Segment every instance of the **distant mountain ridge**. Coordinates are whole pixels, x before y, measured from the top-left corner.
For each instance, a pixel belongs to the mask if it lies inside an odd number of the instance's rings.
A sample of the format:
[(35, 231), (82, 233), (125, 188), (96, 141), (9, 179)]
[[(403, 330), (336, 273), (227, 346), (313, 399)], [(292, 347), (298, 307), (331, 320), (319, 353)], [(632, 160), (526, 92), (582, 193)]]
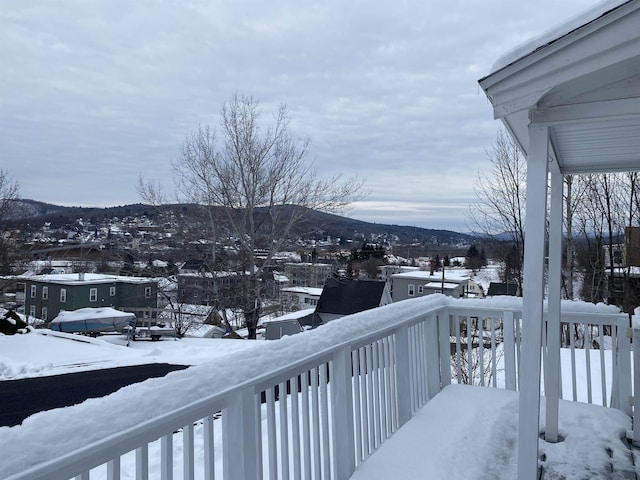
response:
[[(140, 203), (102, 208), (74, 206), (70, 207), (56, 205), (29, 199), (19, 199), (16, 203), (11, 220), (13, 224), (28, 224), (33, 227), (40, 223), (49, 222), (54, 228), (74, 223), (80, 218), (89, 223), (98, 223), (112, 218), (137, 217), (145, 216), (152, 220), (161, 212), (165, 210), (175, 209), (186, 211), (197, 206), (186, 204), (176, 204), (157, 207)], [(354, 238), (358, 233), (369, 239), (371, 235), (382, 236), (396, 236), (401, 243), (445, 243), (450, 244), (469, 243), (477, 238), (473, 235), (440, 229), (430, 229), (420, 227), (373, 223), (318, 211), (310, 210), (307, 222), (310, 226), (319, 226), (324, 233), (334, 238)]]

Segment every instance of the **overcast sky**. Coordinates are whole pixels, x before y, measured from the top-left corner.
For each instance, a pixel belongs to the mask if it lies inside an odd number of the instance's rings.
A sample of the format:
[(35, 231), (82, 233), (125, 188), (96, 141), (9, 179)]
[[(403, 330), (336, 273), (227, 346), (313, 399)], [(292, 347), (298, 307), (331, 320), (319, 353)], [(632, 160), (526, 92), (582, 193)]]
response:
[(294, 135), (311, 139), (310, 159), (318, 171), (365, 177), (368, 196), (348, 215), (362, 220), (465, 231), (472, 228), (467, 219), (468, 206), (474, 201), (473, 184), (478, 171), (488, 165), (485, 152), (495, 138), (499, 124), (476, 80), (488, 74), (496, 58), (513, 47), (599, 2), (592, 0), (491, 0), (299, 1), (66, 0), (46, 1), (2, 0), (0, 7), (0, 167), (19, 183), (22, 197), (63, 205), (109, 206), (140, 202), (135, 186), (139, 173), (172, 189), (170, 162), (176, 159), (185, 135), (204, 123), (216, 124), (221, 104), (235, 92), (258, 99), (265, 113), (285, 102), (291, 114)]

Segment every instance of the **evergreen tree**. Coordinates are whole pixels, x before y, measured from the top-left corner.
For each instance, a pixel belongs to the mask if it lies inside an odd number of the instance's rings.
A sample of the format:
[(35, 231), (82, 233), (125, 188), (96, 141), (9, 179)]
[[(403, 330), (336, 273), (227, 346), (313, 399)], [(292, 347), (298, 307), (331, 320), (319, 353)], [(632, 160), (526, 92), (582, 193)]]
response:
[(482, 261), (480, 253), (475, 245), (471, 245), (468, 250), (465, 256), (465, 266), (475, 271), (479, 270), (482, 266)]

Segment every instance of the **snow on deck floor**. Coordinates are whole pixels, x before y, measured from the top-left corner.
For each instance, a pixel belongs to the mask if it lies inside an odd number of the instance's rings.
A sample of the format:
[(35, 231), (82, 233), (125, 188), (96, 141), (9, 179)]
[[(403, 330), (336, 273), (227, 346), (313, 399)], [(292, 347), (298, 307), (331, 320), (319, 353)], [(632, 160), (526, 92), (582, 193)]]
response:
[[(517, 449), (518, 393), (499, 389), (461, 385), (450, 385), (437, 395), (357, 469), (351, 480), (383, 480), (401, 478), (405, 480), (432, 478), (463, 479), (499, 479), (510, 480), (517, 477)], [(544, 479), (623, 478), (635, 478), (631, 453), (623, 439), (630, 426), (630, 419), (618, 410), (563, 400), (560, 404), (560, 419), (559, 432), (565, 441), (553, 444), (540, 440), (540, 454), (543, 459)]]

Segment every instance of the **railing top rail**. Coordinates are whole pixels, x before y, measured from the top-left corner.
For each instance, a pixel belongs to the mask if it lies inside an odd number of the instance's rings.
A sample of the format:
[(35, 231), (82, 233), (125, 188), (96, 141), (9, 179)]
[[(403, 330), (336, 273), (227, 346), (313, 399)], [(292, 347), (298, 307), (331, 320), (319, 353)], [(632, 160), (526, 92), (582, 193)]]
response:
[(460, 305), (448, 306), (449, 313), (453, 315), (481, 317), (502, 317), (505, 312), (512, 312), (515, 314), (522, 314), (522, 307), (516, 308), (485, 307), (468, 306)]
[[(623, 326), (628, 324), (628, 314), (617, 312), (613, 308), (609, 308), (600, 310), (598, 306), (592, 305), (593, 308), (587, 307), (583, 309), (572, 309), (572, 302), (563, 303), (563, 307), (561, 310), (561, 322), (587, 323), (594, 325), (616, 325)], [(515, 317), (522, 316), (522, 307), (517, 308), (513, 305), (502, 307), (487, 307), (472, 305), (455, 304), (447, 307), (450, 315), (471, 316), (480, 318), (485, 317), (503, 317), (505, 312), (513, 312)], [(545, 321), (548, 314), (548, 310), (545, 304), (544, 313)]]
[[(627, 314), (621, 313), (580, 312), (562, 311), (561, 314), (561, 322), (564, 323), (568, 322), (575, 323), (580, 323), (594, 325), (605, 325), (628, 326), (629, 318)], [(545, 317), (547, 316), (547, 312), (545, 310)]]

